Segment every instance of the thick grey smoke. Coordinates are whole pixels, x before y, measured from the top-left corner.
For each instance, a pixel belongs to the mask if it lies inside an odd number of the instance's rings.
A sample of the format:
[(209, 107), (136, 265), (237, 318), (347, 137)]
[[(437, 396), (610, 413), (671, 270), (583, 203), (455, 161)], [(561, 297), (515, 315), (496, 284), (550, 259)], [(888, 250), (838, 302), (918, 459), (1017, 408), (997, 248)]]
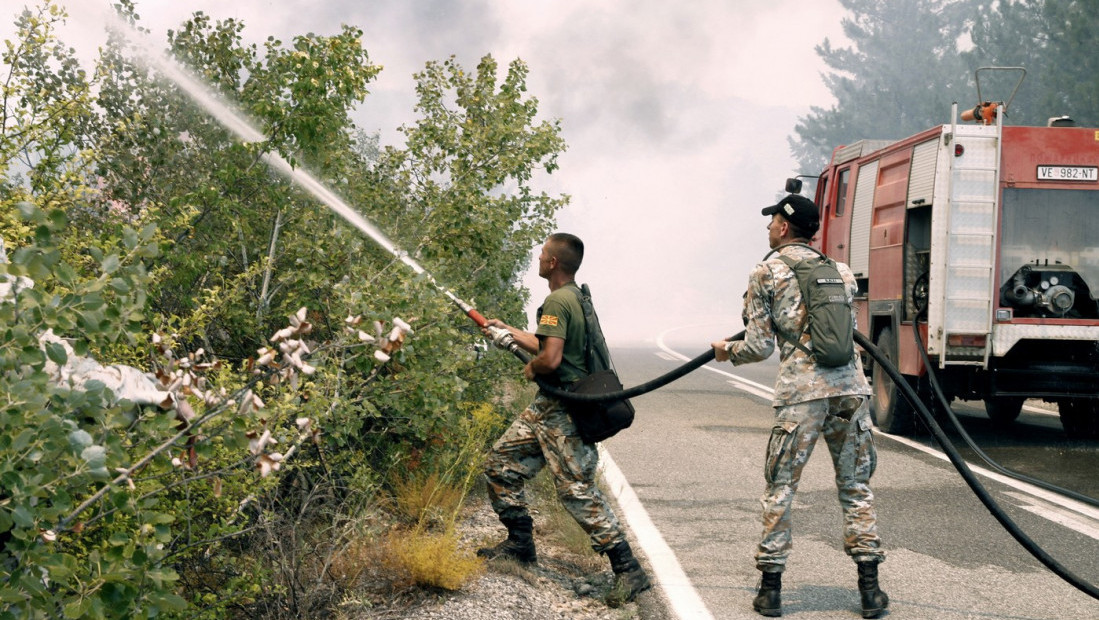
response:
[[(603, 324), (613, 345), (648, 339), (676, 324), (713, 322), (715, 336), (740, 330), (739, 306), (749, 270), (767, 249), (761, 206), (772, 204), (786, 177), (797, 172), (786, 142), (799, 115), (805, 115), (811, 105), (829, 107), (833, 100), (819, 77), (824, 68), (813, 48), (825, 38), (842, 45), (841, 8), (837, 0), (812, 3), (796, 0), (759, 3), (696, 1), (673, 3), (656, 0), (561, 1), (546, 3), (432, 0), (412, 2), (400, 0), (238, 0), (230, 5), (217, 0), (190, 0), (186, 3), (138, 2), (142, 22), (158, 38), (199, 9), (216, 19), (236, 18), (245, 22), (245, 39), (260, 44), (270, 34), (287, 41), (297, 33), (335, 34), (344, 23), (360, 26), (372, 61), (385, 67), (355, 119), (367, 132), (380, 131), (383, 145), (400, 143), (397, 127), (414, 122), (414, 74), (428, 61), (454, 57), (471, 70), (485, 53), (493, 55), (502, 66), (519, 57), (530, 66), (529, 93), (539, 99), (542, 118), (561, 118), (568, 150), (560, 159), (561, 170), (539, 182), (541, 190), (572, 195), (572, 205), (560, 214), (558, 227), (583, 237), (589, 250), (579, 278), (592, 286)], [(545, 284), (532, 272), (527, 280), (537, 301), (546, 293)], [(1, 12), (5, 37), (16, 12)], [(88, 39), (86, 23), (73, 34)], [(461, 283), (449, 283), (460, 297)]]

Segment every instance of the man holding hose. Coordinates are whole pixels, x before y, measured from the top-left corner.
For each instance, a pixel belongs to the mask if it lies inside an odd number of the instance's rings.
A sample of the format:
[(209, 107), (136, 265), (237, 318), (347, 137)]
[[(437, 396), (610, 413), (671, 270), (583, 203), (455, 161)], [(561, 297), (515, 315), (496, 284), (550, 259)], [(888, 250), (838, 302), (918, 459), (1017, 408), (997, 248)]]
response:
[[(589, 536), (593, 550), (609, 557), (615, 577), (615, 586), (608, 598), (608, 603), (631, 601), (641, 592), (651, 587), (648, 577), (634, 556), (616, 516), (596, 484), (598, 453), (596, 445), (584, 443), (567, 411), (567, 403), (540, 390), (533, 403), (526, 408), (494, 445), (486, 465), (487, 486), (492, 507), (508, 530), (508, 539), (494, 546), (478, 550), (478, 555), (488, 558), (508, 557), (526, 565), (537, 561), (532, 522), (524, 492), (524, 484), (548, 464), (553, 476), (556, 491), (565, 508)], [(539, 276), (547, 280), (551, 292), (539, 309), (536, 332), (532, 333), (514, 328), (496, 319), (488, 320), (484, 335), (492, 337), (491, 328), (505, 328), (521, 348), (535, 355), (522, 371), (528, 380), (539, 378), (550, 384), (565, 389), (589, 372), (585, 359), (585, 320), (576, 290), (575, 275), (583, 259), (584, 245), (578, 237), (565, 233), (554, 233), (546, 240), (539, 257)]]
[[(775, 420), (768, 445), (764, 470), (766, 489), (761, 499), (763, 534), (755, 555), (757, 569), (763, 573), (753, 609), (762, 616), (781, 616), (781, 579), (792, 545), (791, 506), (804, 468), (819, 437), (824, 437), (833, 461), (838, 495), (844, 517), (844, 545), (846, 553), (856, 562), (863, 618), (879, 618), (888, 605), (888, 598), (878, 585), (878, 564), (884, 560), (869, 481), (877, 462), (867, 402), (870, 389), (859, 357), (852, 348), (849, 362), (836, 366), (821, 365), (811, 353), (813, 343), (806, 328), (808, 311), (795, 271), (777, 255), (756, 265), (751, 273), (744, 303), (745, 339), (712, 342), (716, 361), (730, 361), (735, 365), (765, 360), (774, 352), (776, 339), (780, 342), (780, 361), (774, 396)], [(808, 244), (819, 228), (819, 209), (810, 199), (792, 193), (775, 205), (764, 208), (761, 214), (772, 217), (768, 229), (770, 247), (780, 254), (796, 260), (818, 256), (814, 250), (797, 244)], [(845, 288), (849, 306), (858, 286), (848, 265), (836, 263)], [(852, 325), (856, 312), (851, 306)]]

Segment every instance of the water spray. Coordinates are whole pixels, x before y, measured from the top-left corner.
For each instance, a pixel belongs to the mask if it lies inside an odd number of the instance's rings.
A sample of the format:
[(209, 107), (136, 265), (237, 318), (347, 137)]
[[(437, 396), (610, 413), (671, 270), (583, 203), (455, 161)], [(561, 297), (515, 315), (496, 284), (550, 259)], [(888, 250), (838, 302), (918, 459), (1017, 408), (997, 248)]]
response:
[[(104, 14), (110, 26), (125, 34), (127, 40), (143, 52), (141, 61), (154, 68), (183, 91), (195, 103), (246, 144), (265, 142), (267, 138), (242, 113), (220, 97), (170, 55), (162, 52), (144, 35), (111, 10)], [(260, 157), (270, 167), (319, 201), (411, 269), (416, 274), (424, 277), (480, 327), (492, 330), (496, 342), (498, 328), (487, 327), (485, 317), (474, 308), (441, 284), (421, 265), (317, 178), (300, 167), (296, 167), (276, 152), (266, 150)]]
[[(421, 265), (313, 175), (299, 167), (295, 167), (277, 153), (268, 151), (262, 154), (261, 159), (279, 173), (321, 202), (419, 275), (424, 276), (435, 288), (449, 299), (480, 328), (487, 331), (493, 344), (512, 353), (522, 361), (528, 362), (531, 356), (520, 347), (507, 329), (488, 325), (485, 317), (474, 308), (443, 286)], [(118, 30), (126, 34), (128, 40), (143, 52), (144, 61), (176, 85), (199, 106), (245, 143), (257, 143), (265, 141), (265, 137), (240, 111), (217, 95), (180, 63), (168, 54), (161, 51), (146, 37), (112, 11), (105, 17)], [(567, 400), (586, 402), (604, 402), (636, 396), (656, 389), (687, 374), (713, 359), (713, 350), (708, 350), (686, 364), (653, 380), (621, 392), (605, 394), (574, 394), (547, 383), (539, 378), (537, 382), (544, 391)], [(732, 339), (744, 338), (742, 332)]]

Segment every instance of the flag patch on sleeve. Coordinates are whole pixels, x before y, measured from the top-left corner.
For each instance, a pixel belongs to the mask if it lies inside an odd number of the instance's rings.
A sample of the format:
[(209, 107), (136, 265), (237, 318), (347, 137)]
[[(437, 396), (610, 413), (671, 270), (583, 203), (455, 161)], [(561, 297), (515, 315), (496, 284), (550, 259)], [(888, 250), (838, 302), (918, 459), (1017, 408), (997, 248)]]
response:
[(543, 314), (539, 322), (540, 325), (553, 326), (558, 326), (558, 317), (554, 315)]

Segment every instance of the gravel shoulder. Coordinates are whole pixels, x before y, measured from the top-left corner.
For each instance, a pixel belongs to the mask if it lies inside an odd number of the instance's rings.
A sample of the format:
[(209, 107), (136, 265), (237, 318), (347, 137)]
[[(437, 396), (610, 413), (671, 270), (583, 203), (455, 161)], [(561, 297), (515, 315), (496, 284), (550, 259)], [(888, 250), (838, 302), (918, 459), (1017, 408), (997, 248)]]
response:
[[(391, 620), (666, 620), (671, 617), (657, 585), (643, 593), (635, 601), (616, 608), (610, 607), (603, 601), (613, 582), (613, 574), (606, 558), (577, 543), (579, 527), (562, 519), (563, 512), (548, 508), (543, 511), (533, 510), (538, 561), (535, 566), (525, 567), (508, 560), (493, 560), (485, 563), (484, 573), (458, 591), (419, 591), (382, 605), (366, 608), (354, 603), (344, 604), (338, 617), (348, 620), (382, 619)], [(472, 550), (502, 540), (506, 532), (491, 509), (483, 492), (474, 492), (468, 499), (457, 527), (463, 544)], [(648, 562), (631, 539), (635, 554), (652, 576)]]

